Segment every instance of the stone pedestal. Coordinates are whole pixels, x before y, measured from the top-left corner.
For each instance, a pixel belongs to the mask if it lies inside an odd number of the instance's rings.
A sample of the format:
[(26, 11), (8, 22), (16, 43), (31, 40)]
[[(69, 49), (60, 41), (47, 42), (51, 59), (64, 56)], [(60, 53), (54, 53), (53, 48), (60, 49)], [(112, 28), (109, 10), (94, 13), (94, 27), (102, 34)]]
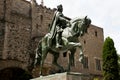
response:
[(92, 80), (90, 76), (90, 75), (80, 73), (70, 72), (67, 72), (63, 73), (57, 73), (52, 75), (37, 77), (39, 78), (30, 79), (33, 80)]

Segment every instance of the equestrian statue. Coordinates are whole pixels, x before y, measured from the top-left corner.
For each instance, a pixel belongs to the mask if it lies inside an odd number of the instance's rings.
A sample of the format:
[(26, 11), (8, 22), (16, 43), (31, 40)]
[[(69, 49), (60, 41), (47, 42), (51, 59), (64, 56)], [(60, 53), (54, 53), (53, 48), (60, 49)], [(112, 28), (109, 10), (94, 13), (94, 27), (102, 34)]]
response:
[(76, 49), (76, 47), (78, 47), (80, 51), (79, 56), (79, 61), (82, 62), (83, 62), (84, 58), (82, 46), (78, 39), (78, 37), (80, 37), (84, 35), (87, 31), (87, 29), (91, 23), (91, 20), (86, 16), (82, 18), (78, 18), (70, 19), (66, 17), (62, 14), (63, 9), (62, 5), (58, 5), (60, 6), (57, 6), (57, 9), (55, 13), (54, 14), (52, 22), (50, 26), (49, 34), (48, 32), (39, 42), (36, 50), (35, 61), (34, 65), (36, 65), (38, 62), (40, 65), (40, 75), (42, 75), (42, 71), (44, 62), (48, 53), (48, 52), (52, 54), (53, 55), (53, 59), (52, 63), (57, 66), (61, 73), (62, 72), (66, 71), (62, 66), (58, 64), (57, 60), (58, 60), (60, 52), (61, 53), (63, 53), (63, 54), (68, 52), (68, 51), (72, 52), (69, 54), (69, 58), (68, 67), (67, 71), (70, 71), (70, 67), (73, 66), (74, 66), (74, 56)]

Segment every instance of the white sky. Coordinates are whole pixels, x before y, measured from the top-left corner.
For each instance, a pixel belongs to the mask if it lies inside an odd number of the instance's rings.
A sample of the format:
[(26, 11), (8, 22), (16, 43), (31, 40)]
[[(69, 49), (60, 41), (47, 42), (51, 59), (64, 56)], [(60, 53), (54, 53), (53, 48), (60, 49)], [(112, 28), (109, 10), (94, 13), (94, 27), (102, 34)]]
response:
[[(116, 49), (119, 55), (120, 53), (120, 45), (119, 41), (120, 37), (120, 9), (119, 10), (120, 6), (120, 0), (43, 0), (44, 1), (44, 5), (48, 7), (49, 8), (55, 8), (58, 6), (56, 5), (62, 4), (63, 6), (63, 14), (68, 17), (72, 18), (82, 16), (86, 16), (86, 15), (92, 20), (92, 24), (93, 24), (100, 27), (104, 29), (104, 38), (108, 37), (108, 36), (112, 38), (115, 44)], [(41, 0), (36, 0), (40, 5), (41, 1)]]

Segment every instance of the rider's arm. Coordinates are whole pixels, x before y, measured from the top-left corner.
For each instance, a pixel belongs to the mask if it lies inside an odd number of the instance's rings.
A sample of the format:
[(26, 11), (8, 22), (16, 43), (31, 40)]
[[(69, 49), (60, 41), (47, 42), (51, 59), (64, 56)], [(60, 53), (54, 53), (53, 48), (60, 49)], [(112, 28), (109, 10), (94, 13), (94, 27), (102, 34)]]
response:
[(64, 21), (68, 22), (70, 21), (63, 16), (59, 16), (59, 19)]
[(68, 27), (72, 26), (71, 25), (69, 20), (63, 16), (59, 16), (59, 19), (66, 22)]

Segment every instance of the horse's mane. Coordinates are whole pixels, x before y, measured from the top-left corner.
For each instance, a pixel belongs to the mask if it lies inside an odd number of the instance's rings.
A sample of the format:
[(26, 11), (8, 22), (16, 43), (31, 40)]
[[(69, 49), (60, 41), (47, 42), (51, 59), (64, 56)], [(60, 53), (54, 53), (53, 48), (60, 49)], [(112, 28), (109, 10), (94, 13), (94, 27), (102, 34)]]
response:
[(81, 16), (83, 17), (76, 17), (70, 20), (70, 23), (73, 23), (80, 20), (84, 19), (86, 17)]

